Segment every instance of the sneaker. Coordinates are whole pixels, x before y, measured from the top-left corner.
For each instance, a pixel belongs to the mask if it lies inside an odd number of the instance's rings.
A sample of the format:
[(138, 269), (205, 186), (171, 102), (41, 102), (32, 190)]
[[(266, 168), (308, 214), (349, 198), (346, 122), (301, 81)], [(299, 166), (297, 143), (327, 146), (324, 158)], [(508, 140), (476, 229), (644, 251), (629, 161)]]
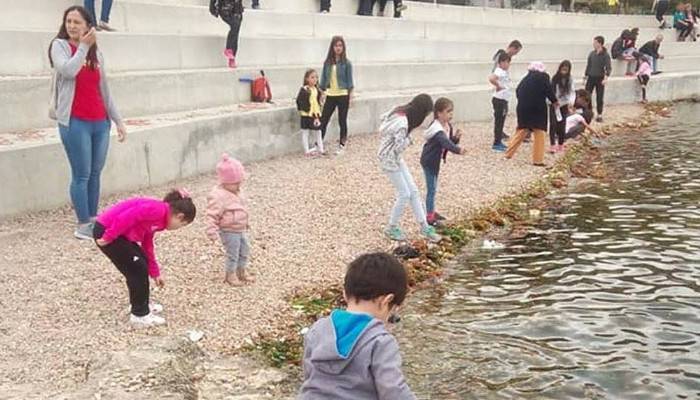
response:
[(87, 223), (83, 224), (78, 225), (78, 226), (74, 232), (74, 236), (78, 239), (83, 240), (94, 240), (93, 230), (94, 226), (93, 223)]
[(338, 146), (338, 149), (337, 149), (335, 154), (338, 155), (342, 155), (344, 153), (345, 149), (345, 145), (342, 145), (342, 144)]
[(502, 144), (496, 144), (492, 146), (492, 150), (498, 152), (503, 152), (507, 151), (507, 146), (501, 143)]
[(396, 8), (396, 12), (400, 12), (404, 11), (408, 9), (408, 6), (404, 4), (400, 5), (400, 6)]
[(650, 74), (653, 75), (657, 75), (662, 73), (662, 71), (654, 71)]
[(421, 234), (424, 237), (429, 241), (435, 243), (439, 243), (442, 239), (442, 237), (438, 234), (433, 226), (428, 225), (422, 229)]
[[(151, 313), (155, 313), (158, 314), (162, 313), (164, 308), (161, 304), (157, 303), (149, 303), (149, 308), (151, 312)], [(130, 313), (131, 311), (131, 306), (128, 306), (127, 309), (127, 313)]]
[(114, 28), (110, 27), (108, 23), (103, 21), (100, 21), (97, 26), (101, 31), (113, 32), (116, 31)]
[(558, 153), (561, 153), (565, 151), (565, 146), (563, 145), (558, 145), (556, 149), (557, 154)]
[(255, 10), (256, 10), (260, 9), (260, 5), (258, 4), (254, 4), (250, 7)]
[(549, 153), (552, 154), (556, 153), (558, 150), (557, 151), (557, 146), (555, 145), (550, 145), (549, 149), (548, 150)]
[(434, 212), (433, 213), (429, 213), (426, 217), (427, 223), (432, 226), (434, 226), (438, 223), (437, 218)]
[(321, 13), (324, 14), (328, 14), (329, 12), (329, 10), (322, 10)]
[(406, 239), (405, 235), (404, 234), (401, 229), (397, 226), (390, 226), (386, 228), (384, 232), (386, 236), (390, 239), (394, 241), (405, 241)]
[(596, 118), (596, 122), (602, 123), (603, 122), (603, 118), (602, 115), (598, 115)]
[(235, 57), (231, 49), (225, 49), (223, 53), (224, 57), (228, 60), (228, 64), (229, 68), (236, 68), (237, 66), (236, 62)]
[(136, 316), (132, 314), (130, 316), (130, 323), (136, 328), (147, 328), (155, 326), (164, 325), (166, 322), (164, 318), (159, 316), (154, 315), (152, 312), (147, 315), (143, 316)]

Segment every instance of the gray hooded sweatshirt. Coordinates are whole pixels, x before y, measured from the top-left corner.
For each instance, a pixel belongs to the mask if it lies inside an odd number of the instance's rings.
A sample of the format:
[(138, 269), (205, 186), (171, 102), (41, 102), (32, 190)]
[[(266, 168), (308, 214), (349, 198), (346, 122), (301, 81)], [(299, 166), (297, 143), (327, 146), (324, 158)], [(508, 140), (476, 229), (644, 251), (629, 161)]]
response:
[(317, 321), (305, 336), (303, 368), (304, 372), (304, 380), (298, 400), (415, 400), (416, 398), (408, 386), (401, 370), (401, 360), (398, 344), (395, 339), (386, 329), (383, 322), (366, 314), (353, 313), (342, 310), (334, 310), (330, 316)]

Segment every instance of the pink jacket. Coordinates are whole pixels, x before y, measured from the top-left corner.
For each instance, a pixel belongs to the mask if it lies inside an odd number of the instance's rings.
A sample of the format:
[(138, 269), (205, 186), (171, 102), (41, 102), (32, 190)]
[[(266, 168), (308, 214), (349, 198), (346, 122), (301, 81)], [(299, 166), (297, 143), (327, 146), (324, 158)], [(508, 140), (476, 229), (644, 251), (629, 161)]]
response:
[(245, 202), (243, 198), (217, 185), (212, 189), (207, 198), (208, 201), (206, 210), (207, 222), (206, 234), (210, 239), (215, 240), (219, 231), (238, 232), (245, 232), (248, 228), (248, 215)]
[(651, 76), (652, 70), (651, 66), (646, 62), (642, 62), (639, 67), (639, 68), (637, 72), (637, 76)]
[(116, 204), (104, 211), (96, 220), (105, 227), (105, 232), (101, 239), (109, 243), (120, 237), (125, 237), (128, 241), (139, 243), (148, 261), (148, 271), (150, 276), (155, 278), (160, 276), (160, 268), (156, 260), (153, 241), (154, 233), (166, 229), (170, 215), (170, 205), (160, 200), (148, 198), (132, 198)]

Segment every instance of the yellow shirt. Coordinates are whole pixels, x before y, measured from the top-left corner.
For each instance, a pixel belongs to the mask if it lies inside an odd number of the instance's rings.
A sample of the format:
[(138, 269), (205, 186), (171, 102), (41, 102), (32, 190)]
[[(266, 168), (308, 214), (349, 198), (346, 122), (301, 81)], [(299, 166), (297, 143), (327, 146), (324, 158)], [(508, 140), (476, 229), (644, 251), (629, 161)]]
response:
[(318, 91), (316, 87), (311, 87), (310, 90), (309, 101), (310, 107), (309, 112), (303, 112), (305, 111), (300, 112), (300, 115), (306, 117), (321, 117), (321, 107), (318, 101)]
[(326, 95), (331, 97), (340, 96), (347, 96), (349, 93), (347, 89), (341, 89), (338, 84), (337, 71), (337, 66), (334, 64), (331, 71), (330, 78), (330, 86), (328, 90), (327, 88)]

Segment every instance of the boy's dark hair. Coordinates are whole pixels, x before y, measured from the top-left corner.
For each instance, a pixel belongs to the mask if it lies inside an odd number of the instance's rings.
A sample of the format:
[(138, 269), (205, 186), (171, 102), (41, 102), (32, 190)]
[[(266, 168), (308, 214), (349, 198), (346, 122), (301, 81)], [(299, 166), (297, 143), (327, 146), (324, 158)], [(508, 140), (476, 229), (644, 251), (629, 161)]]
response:
[(408, 289), (407, 274), (402, 264), (394, 256), (381, 252), (361, 255), (350, 263), (345, 276), (344, 285), (345, 294), (348, 299), (365, 300), (370, 301), (384, 295), (393, 294), (394, 298), (390, 305), (401, 305), (405, 299)]
[(174, 189), (164, 197), (163, 201), (169, 204), (172, 214), (183, 214), (186, 222), (191, 223), (195, 219), (196, 213), (196, 208), (190, 196), (183, 190)]
[(522, 43), (518, 40), (514, 40), (507, 46), (511, 48), (522, 49)]
[(450, 99), (443, 97), (437, 99), (434, 105), (434, 116), (437, 120), (438, 113), (441, 112), (454, 108), (454, 104)]
[(513, 59), (512, 58), (508, 53), (504, 52), (502, 53), (500, 53), (497, 59), (497, 63), (508, 62), (509, 62)]
[(605, 43), (605, 40), (603, 36), (597, 36), (593, 39), (597, 42), (602, 45), (606, 44)]

